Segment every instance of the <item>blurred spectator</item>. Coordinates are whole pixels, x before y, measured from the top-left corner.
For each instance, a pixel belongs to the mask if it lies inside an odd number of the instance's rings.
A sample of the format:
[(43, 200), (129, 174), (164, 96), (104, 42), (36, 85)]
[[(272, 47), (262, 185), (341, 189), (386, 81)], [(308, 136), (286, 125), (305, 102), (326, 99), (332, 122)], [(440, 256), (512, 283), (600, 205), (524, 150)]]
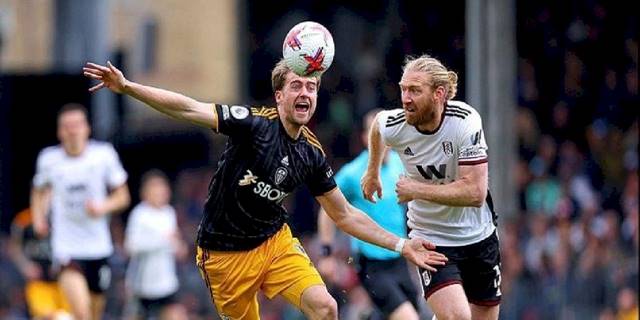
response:
[(179, 304), (177, 295), (179, 288), (178, 277), (176, 273), (176, 258), (183, 259), (187, 256), (187, 249), (181, 237), (174, 208), (169, 204), (171, 191), (168, 179), (163, 173), (157, 170), (150, 170), (142, 176), (141, 195), (142, 202), (135, 206), (130, 215), (125, 238), (125, 246), (131, 257), (127, 273), (127, 285), (140, 308), (138, 315), (141, 319), (186, 319), (186, 311), (183, 305)]

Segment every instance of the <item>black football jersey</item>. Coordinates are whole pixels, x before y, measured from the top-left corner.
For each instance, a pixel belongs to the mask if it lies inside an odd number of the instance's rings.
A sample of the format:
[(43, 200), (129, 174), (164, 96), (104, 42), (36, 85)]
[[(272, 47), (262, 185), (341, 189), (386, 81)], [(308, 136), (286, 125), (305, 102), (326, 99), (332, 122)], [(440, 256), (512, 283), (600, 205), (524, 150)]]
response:
[(26, 209), (21, 212), (15, 217), (11, 227), (11, 231), (13, 236), (19, 237), (22, 246), (21, 249), (26, 258), (35, 263), (38, 264), (42, 272), (40, 280), (45, 281), (54, 281), (55, 277), (52, 272), (51, 266), (52, 266), (51, 248), (50, 237), (48, 236), (42, 238), (36, 235), (32, 222), (30, 210)]
[(214, 105), (218, 120), (218, 132), (229, 136), (225, 149), (209, 187), (209, 195), (205, 204), (204, 213), (198, 232), (198, 245), (209, 250), (230, 251), (250, 250), (258, 246), (279, 230), (287, 219), (287, 213), (282, 204), (283, 199), (293, 192), (299, 185), (306, 184), (313, 196), (318, 196), (336, 188), (332, 170), (327, 161), (321, 145), (316, 137), (307, 127), (303, 127), (301, 135), (296, 139), (291, 138), (286, 132), (275, 107), (259, 107)]

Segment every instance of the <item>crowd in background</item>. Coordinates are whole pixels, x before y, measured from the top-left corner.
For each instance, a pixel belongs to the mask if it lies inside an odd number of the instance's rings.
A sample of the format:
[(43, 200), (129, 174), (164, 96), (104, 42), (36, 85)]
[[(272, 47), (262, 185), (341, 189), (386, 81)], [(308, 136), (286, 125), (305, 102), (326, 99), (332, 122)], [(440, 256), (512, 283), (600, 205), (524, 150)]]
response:
[[(490, 175), (512, 174), (518, 185), (519, 212), (505, 215), (498, 221), (502, 253), (502, 292), (501, 319), (638, 319), (638, 196), (638, 55), (637, 20), (613, 21), (612, 16), (625, 8), (603, 5), (603, 1), (587, 1), (582, 5), (568, 6), (540, 3), (518, 4), (518, 98), (517, 113), (518, 163), (516, 172), (490, 172)], [(385, 70), (385, 56), (375, 52), (374, 39), (365, 38), (354, 49), (361, 58), (351, 66), (358, 77), (333, 79), (329, 73), (319, 100), (326, 106), (318, 113), (314, 128), (327, 150), (336, 170), (362, 148), (358, 136), (358, 119), (368, 109), (399, 102), (395, 79)], [(174, 201), (180, 227), (187, 243), (194, 244), (212, 168), (186, 169), (173, 177)], [(337, 252), (344, 262), (340, 276), (328, 281), (345, 319), (354, 319), (370, 313), (370, 305), (357, 280), (346, 240)], [(180, 300), (186, 306), (191, 319), (216, 319), (209, 295), (194, 264), (195, 248), (190, 244), (191, 253), (178, 264), (181, 287)], [(0, 249), (0, 319), (24, 318), (25, 312), (19, 273), (6, 256), (6, 235), (1, 235)], [(117, 252), (110, 261), (114, 272), (113, 283), (108, 294), (106, 318), (119, 320), (128, 309), (123, 279), (127, 261), (122, 241), (127, 214), (111, 223)], [(304, 190), (285, 201), (292, 215), (291, 222), (313, 259), (318, 256), (318, 245), (314, 235), (316, 217), (314, 205)], [(263, 303), (263, 320), (296, 319), (302, 317), (280, 300)], [(464, 52), (463, 40), (456, 36), (447, 40), (453, 55), (437, 57), (456, 69), (457, 52)], [(418, 37), (406, 30), (390, 37), (395, 42), (402, 43), (404, 37)], [(402, 53), (415, 53), (407, 42)]]

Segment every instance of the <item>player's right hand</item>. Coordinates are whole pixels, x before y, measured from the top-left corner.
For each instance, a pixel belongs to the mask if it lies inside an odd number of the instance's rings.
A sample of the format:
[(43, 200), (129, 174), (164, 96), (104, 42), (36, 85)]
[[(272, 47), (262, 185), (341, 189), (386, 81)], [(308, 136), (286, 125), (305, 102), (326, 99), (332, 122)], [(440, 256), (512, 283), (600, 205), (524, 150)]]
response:
[(361, 188), (363, 193), (363, 197), (367, 200), (373, 203), (377, 203), (374, 197), (374, 193), (377, 193), (379, 199), (381, 199), (383, 195), (382, 194), (382, 187), (379, 175), (367, 172), (361, 179)]
[(407, 259), (416, 265), (433, 272), (437, 272), (437, 269), (433, 266), (443, 266), (448, 260), (447, 256), (433, 250), (437, 247), (434, 244), (426, 240), (418, 238), (414, 238), (406, 241), (402, 250), (402, 255)]
[(127, 81), (122, 72), (114, 66), (108, 61), (106, 66), (104, 66), (89, 62), (83, 68), (83, 73), (86, 77), (100, 81), (100, 83), (90, 88), (89, 91), (94, 92), (104, 87), (106, 87), (116, 93), (123, 93), (126, 85)]

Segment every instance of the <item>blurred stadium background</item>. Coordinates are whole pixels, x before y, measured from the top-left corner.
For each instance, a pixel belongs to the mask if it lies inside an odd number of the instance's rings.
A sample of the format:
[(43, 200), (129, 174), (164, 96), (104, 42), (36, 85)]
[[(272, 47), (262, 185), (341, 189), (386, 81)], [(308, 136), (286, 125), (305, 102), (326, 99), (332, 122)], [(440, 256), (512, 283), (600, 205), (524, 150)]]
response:
[[(6, 255), (8, 229), (14, 214), (26, 206), (38, 150), (55, 142), (55, 113), (66, 102), (81, 102), (90, 108), (95, 138), (113, 142), (130, 176), (129, 183), (135, 203), (140, 175), (149, 168), (160, 168), (171, 177), (180, 226), (189, 243), (193, 243), (209, 181), (225, 138), (163, 117), (134, 101), (105, 91), (92, 96), (87, 93), (90, 83), (80, 75), (84, 61), (113, 61), (132, 80), (184, 93), (200, 100), (227, 103), (273, 104), (269, 71), (281, 55), (281, 42), (289, 28), (300, 21), (313, 20), (326, 25), (336, 41), (336, 60), (323, 79), (317, 112), (311, 126), (325, 146), (335, 171), (362, 149), (358, 136), (362, 114), (373, 107), (399, 107), (400, 66), (406, 54), (430, 53), (462, 76), (458, 98), (470, 102), (482, 113), (490, 151), (490, 176), (499, 212), (503, 267), (501, 319), (638, 319), (638, 18), (623, 1), (585, 0), (560, 1), (488, 0), (447, 1), (300, 1), (192, 0), (0, 0), (0, 319), (26, 318), (21, 277)], [(356, 280), (346, 238), (342, 238), (343, 273), (330, 285), (344, 319), (364, 319), (371, 307)], [(193, 320), (217, 318), (192, 258), (180, 262), (181, 299)], [(128, 213), (113, 218), (112, 229), (118, 252), (110, 259), (115, 272), (104, 319), (123, 319), (125, 309), (123, 276), (127, 258), (122, 249), (122, 233)], [(305, 244), (313, 259), (319, 252), (315, 236), (317, 206), (303, 189), (288, 199), (292, 227)], [(263, 320), (296, 319), (302, 317), (279, 299), (262, 304)], [(423, 306), (422, 314), (427, 320), (430, 311)]]

